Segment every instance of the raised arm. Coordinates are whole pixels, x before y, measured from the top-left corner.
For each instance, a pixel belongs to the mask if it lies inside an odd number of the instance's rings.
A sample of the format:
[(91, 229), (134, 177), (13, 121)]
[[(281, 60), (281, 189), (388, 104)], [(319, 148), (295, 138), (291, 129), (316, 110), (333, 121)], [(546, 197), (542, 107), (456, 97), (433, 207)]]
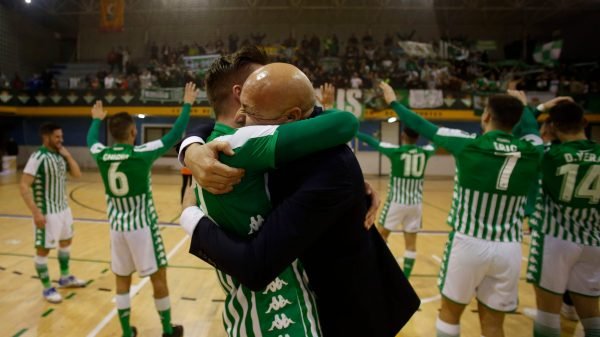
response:
[(199, 93), (194, 83), (192, 82), (188, 82), (185, 87), (184, 100), (183, 98), (184, 104), (182, 110), (180, 114), (176, 120), (171, 130), (164, 136), (161, 139), (166, 152), (172, 147), (180, 140), (184, 133), (190, 118), (191, 107)]
[(99, 132), (102, 121), (106, 116), (107, 112), (103, 109), (103, 105), (101, 100), (97, 100), (92, 108), (91, 112), (92, 118), (92, 122), (88, 131), (87, 136), (87, 146), (91, 149), (95, 144), (99, 143)]
[(312, 118), (282, 125), (278, 129), (278, 135), (275, 150), (275, 164), (280, 165), (286, 163), (315, 152), (343, 144), (349, 141), (355, 136), (358, 129), (359, 123), (357, 119), (352, 113), (338, 110)]
[(434, 143), (436, 145), (444, 148), (453, 154), (459, 153), (472, 139), (476, 138), (476, 135), (465, 132), (461, 130), (444, 128), (440, 128), (397, 102), (395, 93), (392, 87), (385, 82), (381, 82), (380, 87), (383, 91), (385, 100), (394, 110), (400, 119), (407, 126)]
[(396, 101), (396, 95), (392, 87), (388, 84), (382, 81), (379, 85), (383, 92), (386, 103), (389, 104), (396, 113), (401, 121), (408, 127), (414, 130), (418, 133), (431, 141), (432, 141), (439, 127), (425, 119)]

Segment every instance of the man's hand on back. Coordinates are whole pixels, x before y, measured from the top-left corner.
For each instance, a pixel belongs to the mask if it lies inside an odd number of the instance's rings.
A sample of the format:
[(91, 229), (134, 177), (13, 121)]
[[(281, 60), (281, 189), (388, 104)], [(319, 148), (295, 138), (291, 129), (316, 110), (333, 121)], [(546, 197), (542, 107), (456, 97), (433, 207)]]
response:
[(205, 145), (193, 144), (186, 149), (184, 162), (191, 171), (194, 178), (201, 187), (211, 193), (216, 194), (222, 194), (230, 192), (235, 184), (239, 183), (244, 174), (244, 170), (227, 166), (218, 161), (218, 153), (222, 152), (229, 156), (234, 154), (228, 142), (211, 142)]

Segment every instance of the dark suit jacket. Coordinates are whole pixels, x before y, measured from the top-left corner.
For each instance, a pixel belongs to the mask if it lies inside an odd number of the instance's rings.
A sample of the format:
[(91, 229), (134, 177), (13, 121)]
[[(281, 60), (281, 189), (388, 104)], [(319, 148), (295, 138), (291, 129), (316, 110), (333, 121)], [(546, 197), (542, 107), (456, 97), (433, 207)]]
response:
[(274, 208), (258, 233), (251, 237), (241, 238), (223, 231), (206, 217), (199, 221), (192, 238), (190, 252), (237, 279), (243, 284), (254, 290), (261, 290), (295, 259), (300, 258), (308, 276), (310, 285), (315, 294), (322, 328), (325, 337), (388, 337), (395, 336), (419, 307), (420, 301), (383, 240), (374, 227), (367, 231), (363, 226), (368, 200), (365, 196), (364, 181), (358, 162), (349, 148), (345, 145), (317, 153), (269, 173), (269, 189)]

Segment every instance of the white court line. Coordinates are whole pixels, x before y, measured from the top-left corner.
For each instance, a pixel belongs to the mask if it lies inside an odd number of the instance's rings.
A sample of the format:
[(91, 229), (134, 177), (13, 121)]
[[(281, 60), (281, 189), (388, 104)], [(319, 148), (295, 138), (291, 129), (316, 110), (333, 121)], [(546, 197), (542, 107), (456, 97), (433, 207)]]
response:
[(441, 300), (441, 295), (436, 295), (431, 297), (425, 298), (421, 300), (421, 304), (424, 304), (436, 301)]
[[(86, 337), (95, 337), (110, 321), (117, 313), (117, 309), (115, 308), (106, 316), (103, 319)], [(150, 277), (144, 277), (142, 281), (135, 285), (130, 288), (130, 297), (132, 298), (140, 291), (142, 287), (146, 285), (150, 279)], [(171, 259), (171, 258), (181, 247), (185, 243), (188, 238), (187, 234), (167, 255), (167, 260)], [(113, 296), (113, 302), (116, 300)]]
[(442, 259), (438, 256), (433, 254), (431, 255), (434, 260), (439, 264), (443, 263), (442, 262)]

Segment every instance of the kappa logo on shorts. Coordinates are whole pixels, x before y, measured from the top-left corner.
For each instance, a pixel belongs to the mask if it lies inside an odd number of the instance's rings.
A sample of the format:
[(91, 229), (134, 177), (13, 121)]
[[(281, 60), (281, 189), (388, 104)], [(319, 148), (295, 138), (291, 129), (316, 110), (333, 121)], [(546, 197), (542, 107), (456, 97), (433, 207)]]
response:
[(250, 225), (250, 230), (248, 234), (248, 235), (253, 234), (253, 233), (258, 231), (262, 225), (264, 221), (264, 219), (260, 214), (255, 217), (251, 217), (249, 227)]
[(289, 284), (284, 281), (283, 281), (279, 278), (277, 278), (268, 285), (263, 293), (264, 294), (266, 294), (270, 292), (274, 292), (273, 293), (282, 289), (283, 287), (284, 286)]
[(275, 329), (280, 330), (288, 328), (290, 325), (295, 324), (295, 322), (288, 318), (285, 314), (281, 314), (281, 316), (276, 314), (271, 327), (268, 331), (272, 331)]
[(293, 304), (291, 302), (280, 295), (272, 297), (272, 301), (269, 306), (268, 310), (266, 312), (267, 314), (271, 312), (273, 309), (273, 311), (277, 311), (289, 304)]

